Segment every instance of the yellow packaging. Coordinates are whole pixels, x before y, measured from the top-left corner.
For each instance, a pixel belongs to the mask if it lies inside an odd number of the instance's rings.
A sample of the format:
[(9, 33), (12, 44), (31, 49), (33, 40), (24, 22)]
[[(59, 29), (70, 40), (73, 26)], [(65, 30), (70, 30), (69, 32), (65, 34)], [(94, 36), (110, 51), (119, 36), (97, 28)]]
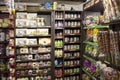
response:
[(0, 19), (0, 23), (4, 22), (3, 21), (3, 19)]
[(58, 3), (57, 2), (53, 2), (53, 10), (56, 10), (57, 9), (57, 5)]

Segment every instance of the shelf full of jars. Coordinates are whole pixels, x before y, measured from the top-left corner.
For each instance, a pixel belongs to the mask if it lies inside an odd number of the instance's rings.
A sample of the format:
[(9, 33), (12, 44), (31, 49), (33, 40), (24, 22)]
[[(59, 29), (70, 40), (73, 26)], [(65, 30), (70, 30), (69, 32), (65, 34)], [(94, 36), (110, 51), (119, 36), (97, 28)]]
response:
[(54, 39), (54, 50), (55, 62), (54, 60), (55, 68), (55, 73), (54, 71), (55, 76), (55, 80), (75, 80), (73, 79), (78, 80), (80, 79), (80, 64), (81, 48), (81, 11), (73, 11), (59, 10), (55, 10), (54, 13), (54, 34), (55, 32)]

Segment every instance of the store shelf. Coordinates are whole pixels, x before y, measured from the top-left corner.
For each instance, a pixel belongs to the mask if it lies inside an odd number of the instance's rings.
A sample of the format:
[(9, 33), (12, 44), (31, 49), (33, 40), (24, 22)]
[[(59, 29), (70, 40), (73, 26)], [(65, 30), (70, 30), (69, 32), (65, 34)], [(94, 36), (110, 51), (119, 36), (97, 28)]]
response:
[(58, 10), (55, 10), (55, 12), (64, 12), (64, 11), (60, 9), (56, 9)]
[(57, 28), (54, 29), (56, 30), (63, 30), (65, 28), (59, 27)]
[(0, 41), (0, 44), (8, 44), (10, 42), (8, 41)]
[(8, 70), (4, 71), (0, 71), (0, 74), (9, 74), (11, 72)]
[(16, 53), (16, 55), (34, 55), (38, 54), (39, 55), (51, 53), (52, 52), (39, 52), (35, 53)]
[[(51, 14), (52, 10), (50, 9), (38, 9), (32, 10), (28, 8), (32, 8), (30, 4), (32, 4), (27, 2), (26, 5), (27, 3), (28, 10), (24, 11), (20, 11), (18, 10), (15, 12), (22, 12), (35, 13), (39, 13), (44, 14), (42, 13), (47, 14)], [(32, 3), (35, 4), (37, 3)], [(33, 4), (32, 6), (34, 6)], [(40, 4), (39, 3), (39, 5), (40, 5)], [(38, 6), (38, 8), (39, 8), (39, 7)]]
[(38, 74), (26, 75), (16, 75), (17, 78), (26, 77), (30, 77), (43, 76), (47, 76), (52, 74), (50, 73), (41, 73), (43, 74)]
[(80, 18), (65, 18), (66, 21), (80, 21), (82, 19)]
[(64, 36), (80, 36), (82, 34), (64, 34)]
[(80, 67), (80, 65), (71, 65), (65, 66), (64, 64), (64, 68), (73, 68)]
[(82, 43), (88, 44), (94, 46), (98, 46), (98, 43), (95, 42), (85, 41)]
[(16, 70), (32, 70), (45, 69), (52, 67), (50, 66), (43, 66), (45, 67), (33, 68), (26, 68), (28, 67), (22, 68), (16, 68)]
[(82, 27), (79, 26), (66, 26), (63, 28), (70, 29), (78, 28), (78, 29)]
[(22, 63), (33, 62), (46, 61), (50, 61), (50, 59), (41, 59), (37, 60), (16, 60), (17, 63)]
[(63, 47), (55, 47), (55, 49), (63, 49)]
[(83, 57), (94, 63), (96, 63), (96, 60), (85, 55), (83, 55)]
[(61, 39), (63, 39), (63, 37), (55, 37), (56, 40)]
[(14, 37), (10, 37), (10, 39), (14, 39)]
[(4, 55), (0, 55), (0, 59), (2, 59), (13, 58), (14, 56), (15, 55), (8, 56)]
[(64, 52), (77, 52), (81, 50), (79, 50), (64, 50)]
[[(78, 41), (74, 42), (67, 41), (69, 42), (65, 42), (65, 37), (79, 37), (80, 40), (81, 38), (81, 32), (80, 34), (81, 30), (81, 25), (79, 26), (75, 25), (77, 26), (72, 25), (74, 26), (68, 25), (70, 26), (67, 25), (63, 27), (60, 27), (60, 29), (58, 28), (57, 30), (56, 27), (54, 29), (56, 33), (57, 31), (60, 32), (62, 31), (63, 33), (63, 37), (58, 39), (63, 40), (63, 44), (66, 45), (79, 45), (80, 48), (80, 43), (82, 42)], [(65, 69), (71, 69), (75, 67), (76, 68), (80, 68), (80, 65), (68, 65), (64, 66), (64, 61), (67, 60), (65, 61), (70, 60), (70, 61), (73, 60), (80, 60), (80, 56), (76, 58), (77, 57), (66, 58), (65, 60), (64, 55), (64, 53), (81, 52), (81, 50), (79, 49), (73, 49), (69, 50), (68, 48), (68, 50), (66, 49), (65, 51), (64, 47), (64, 45), (62, 49), (63, 51), (64, 52), (62, 56), (63, 57), (58, 58), (59, 59), (63, 61), (62, 65), (61, 66), (57, 66), (55, 65), (56, 70), (58, 67), (58, 69), (62, 69), (63, 74), (62, 78), (64, 79), (65, 76), (80, 76), (80, 71), (79, 73), (75, 73), (67, 74), (64, 73)], [(59, 12), (63, 14), (63, 16), (67, 15), (68, 13), (70, 17), (72, 15), (75, 14), (77, 17), (77, 15), (81, 15), (81, 11), (71, 10), (67, 10), (63, 11), (56, 11), (54, 12), (59, 14)], [(64, 16), (63, 23), (68, 22), (76, 22), (74, 21), (79, 22), (81, 21), (81, 18), (66, 18), (68, 17), (65, 18)], [(54, 18), (54, 23), (55, 25), (56, 18)], [(57, 59), (57, 57), (55, 57), (55, 61)], [(69, 30), (68, 33), (67, 34), (67, 30)], [(71, 35), (69, 32), (69, 31), (71, 31)], [(77, 31), (75, 34), (74, 31)], [(57, 38), (53, 39), (56, 40), (56, 39)], [(56, 47), (53, 48), (56, 49)], [(55, 78), (57, 79), (56, 76)]]
[(33, 36), (16, 36), (16, 38), (33, 38), (46, 37), (51, 37), (51, 35), (41, 35), (35, 36), (37, 35)]
[(109, 26), (97, 25), (90, 25), (83, 28), (84, 29), (94, 29), (95, 28), (100, 29), (105, 28), (109, 28)]
[(86, 70), (82, 69), (88, 76), (92, 78), (92, 80), (98, 80), (88, 72)]
[[(90, 5), (89, 7), (86, 8), (84, 8), (84, 11), (103, 12), (104, 11), (104, 6), (103, 6), (103, 3), (102, 0), (99, 1)], [(89, 4), (89, 1), (86, 4)], [(85, 6), (84, 6), (85, 7)]]
[(47, 51), (49, 52), (45, 51), (47, 52), (39, 52), (36, 54), (47, 54), (52, 52)]
[(64, 20), (64, 18), (55, 18), (55, 20)]
[(66, 45), (67, 44), (80, 44), (80, 42), (65, 42), (64, 44)]
[(77, 13), (81, 14), (81, 11), (77, 10), (65, 10), (65, 13)]
[(62, 68), (64, 66), (60, 65), (55, 65), (55, 68)]
[(73, 60), (80, 59), (80, 57), (66, 57), (68, 58), (64, 58), (64, 60), (72, 60), (75, 59)]
[(69, 74), (64, 74), (64, 76), (69, 76), (80, 75), (80, 71), (79, 73), (75, 73)]
[(56, 78), (60, 78), (64, 76), (62, 75), (55, 75)]
[(115, 69), (120, 70), (120, 66), (114, 65), (116, 64), (111, 64), (111, 62), (103, 61), (99, 59), (96, 58), (96, 59), (90, 56), (90, 57), (86, 55), (83, 55), (83, 57), (89, 60), (94, 63), (98, 62), (96, 61), (101, 61), (101, 62), (106, 64), (106, 65)]
[(16, 27), (16, 29), (42, 29), (47, 28), (51, 28), (51, 26), (42, 26), (40, 27)]
[(16, 48), (27, 47), (51, 47), (51, 45), (28, 45), (18, 46), (17, 44)]
[(55, 55), (55, 59), (59, 59), (63, 58), (63, 56), (59, 57), (56, 57)]
[(14, 29), (14, 27), (0, 27), (0, 29)]
[(102, 25), (111, 25), (116, 24), (120, 24), (120, 19), (116, 20), (113, 20), (109, 22), (103, 23), (100, 24)]

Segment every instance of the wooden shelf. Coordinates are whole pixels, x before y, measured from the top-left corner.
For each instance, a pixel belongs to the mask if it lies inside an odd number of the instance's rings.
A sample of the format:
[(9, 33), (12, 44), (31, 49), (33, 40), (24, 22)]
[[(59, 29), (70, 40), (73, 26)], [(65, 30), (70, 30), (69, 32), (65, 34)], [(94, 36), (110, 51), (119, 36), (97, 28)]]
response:
[(51, 61), (51, 59), (41, 59), (37, 60), (16, 60), (17, 63), (23, 63), (32, 62), (45, 61)]
[(16, 29), (42, 29), (47, 28), (51, 28), (51, 26), (42, 26), (40, 27), (16, 27)]
[(118, 20), (113, 20), (109, 22), (103, 23), (100, 24), (102, 25), (111, 25), (116, 24), (120, 24), (120, 19)]
[(64, 45), (71, 44), (82, 44), (79, 42), (65, 42)]
[(0, 44), (8, 44), (10, 42), (8, 41), (0, 41)]
[(63, 18), (55, 18), (55, 20), (60, 20), (60, 21), (65, 19)]
[[(84, 11), (88, 11), (97, 12), (103, 12), (104, 10), (104, 8), (102, 0), (98, 1), (100, 2), (95, 3), (92, 5), (89, 6), (91, 7), (85, 8), (84, 7)], [(88, 0), (88, 2), (86, 4), (90, 2)], [(85, 7), (85, 5), (83, 6)]]
[(55, 47), (55, 49), (63, 49), (63, 47)]
[(73, 68), (80, 67), (80, 65), (69, 65), (65, 66), (64, 64), (64, 68)]
[(64, 74), (64, 76), (69, 76), (80, 75), (80, 71), (79, 73), (75, 73), (69, 74)]
[(82, 34), (64, 34), (64, 36), (80, 36)]
[(81, 50), (79, 50), (64, 50), (64, 52), (77, 52)]
[(17, 44), (16, 48), (27, 47), (51, 47), (51, 45), (28, 45), (18, 46)]
[(82, 27), (80, 26), (66, 26), (64, 28), (72, 29), (71, 28), (73, 29), (76, 28), (80, 29)]
[[(26, 68), (16, 68), (16, 70), (37, 70), (38, 68), (30, 68), (24, 67)], [(50, 66), (45, 66), (43, 67), (39, 67), (40, 70), (41, 69), (46, 69), (52, 67)]]
[(37, 35), (33, 36), (16, 36), (16, 38), (33, 38), (46, 37), (51, 37), (51, 35), (41, 35), (35, 36)]
[(60, 65), (55, 65), (55, 68), (62, 68), (64, 66)]
[(0, 58), (3, 59), (11, 58), (16, 57), (14, 55), (12, 56), (0, 55)]
[(80, 57), (66, 57), (68, 58), (64, 58), (64, 60), (72, 60), (75, 59), (73, 60), (80, 59)]
[(59, 59), (63, 58), (63, 56), (59, 57), (56, 57), (55, 55), (55, 59)]
[(35, 53), (18, 53), (15, 55), (34, 55), (38, 54), (39, 55), (46, 54), (50, 53), (49, 54), (52, 52), (39, 52)]
[(0, 29), (14, 29), (14, 27), (0, 27)]
[[(42, 13), (40, 14), (44, 13), (47, 14), (51, 14), (52, 10), (48, 9), (43, 9), (39, 10), (33, 10), (35, 11), (31, 10), (21, 11), (17, 10), (16, 12), (27, 12), (30, 13), (28, 12), (33, 13)], [(33, 7), (27, 6), (28, 8), (32, 8)], [(38, 8), (39, 8), (39, 7), (38, 6)]]
[(8, 70), (4, 71), (1, 72), (0, 70), (0, 74), (9, 74), (11, 72)]
[(80, 21), (82, 19), (80, 18), (65, 18), (66, 21)]
[(59, 27), (55, 27), (56, 30), (63, 30), (65, 28)]
[(55, 39), (63, 39), (63, 37), (55, 37)]
[(50, 73), (41, 73), (43, 74), (38, 74), (26, 75), (16, 75), (17, 78), (26, 77), (32, 77), (41, 76), (45, 76), (46, 75), (47, 76), (52, 74)]
[(63, 77), (63, 75), (55, 75), (55, 78), (59, 78)]
[(81, 13), (83, 11), (75, 10), (65, 10), (65, 13)]

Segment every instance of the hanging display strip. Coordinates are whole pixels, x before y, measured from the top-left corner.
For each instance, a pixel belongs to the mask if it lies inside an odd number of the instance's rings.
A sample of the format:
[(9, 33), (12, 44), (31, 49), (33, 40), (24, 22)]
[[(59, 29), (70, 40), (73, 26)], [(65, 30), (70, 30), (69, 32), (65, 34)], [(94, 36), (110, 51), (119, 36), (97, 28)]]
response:
[[(88, 40), (83, 42), (86, 44), (85, 50), (85, 54), (93, 57), (94, 58), (108, 63), (111, 64), (111, 68), (113, 63), (115, 65), (118, 66), (120, 65), (119, 62), (119, 58), (118, 60), (119, 54), (119, 43), (118, 39), (119, 41), (118, 36), (119, 36), (118, 32), (109, 31), (111, 32), (104, 30), (99, 30), (97, 33), (97, 34), (96, 38), (93, 38), (94, 35), (92, 34), (93, 35), (87, 34), (86, 40)], [(97, 45), (93, 44), (90, 43), (95, 43), (95, 41)], [(94, 32), (94, 29), (93, 30)]]
[[(113, 0), (115, 1), (111, 0), (107, 1), (108, 0), (104, 0), (103, 3), (105, 9), (104, 12), (105, 18), (105, 22), (109, 22), (113, 20), (120, 20), (120, 6), (119, 8), (120, 1), (118, 0)], [(108, 8), (109, 6), (109, 10)]]
[[(85, 17), (83, 22), (84, 26), (85, 34), (86, 32), (85, 41), (83, 41), (83, 42), (85, 46), (84, 56), (83, 56), (85, 60), (84, 59), (84, 63), (83, 72), (86, 74), (83, 74), (83, 79), (87, 79), (90, 80), (90, 78), (94, 80), (96, 79), (101, 80), (106, 79), (104, 80), (110, 79), (119, 80), (120, 64), (119, 65), (120, 60), (117, 58), (120, 57), (119, 34), (119, 29), (120, 31), (118, 24), (119, 26), (119, 16), (120, 11), (119, 10), (119, 6), (118, 6), (120, 2), (117, 0), (114, 1), (110, 0), (106, 1), (108, 0), (101, 1), (103, 0), (90, 0), (92, 1), (89, 1), (84, 5), (84, 9)], [(109, 76), (105, 73), (111, 74), (111, 72), (116, 73)], [(96, 1), (98, 1), (98, 3), (93, 3)], [(99, 70), (98, 68), (102, 68), (101, 67), (103, 68)], [(99, 65), (97, 64), (98, 62), (99, 64)], [(113, 75), (114, 77), (114, 78), (112, 77)], [(100, 70), (100, 74), (99, 72)], [(117, 76), (114, 76), (115, 75)]]

